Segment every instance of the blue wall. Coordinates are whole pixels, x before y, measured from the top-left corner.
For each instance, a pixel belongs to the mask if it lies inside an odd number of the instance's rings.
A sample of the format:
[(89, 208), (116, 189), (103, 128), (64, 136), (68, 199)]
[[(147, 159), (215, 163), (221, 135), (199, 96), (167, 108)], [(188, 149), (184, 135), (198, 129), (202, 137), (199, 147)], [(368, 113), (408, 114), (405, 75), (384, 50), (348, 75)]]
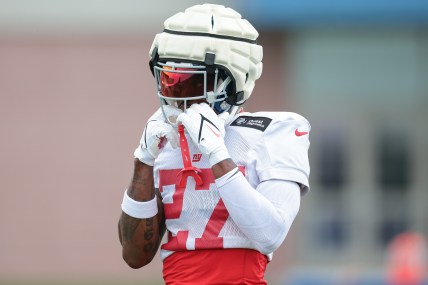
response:
[(424, 0), (314, 0), (250, 0), (248, 1), (239, 1), (238, 11), (241, 11), (243, 15), (255, 25), (261, 28), (268, 28), (277, 29), (285, 27), (296, 27), (318, 25), (371, 25), (375, 24), (382, 25), (428, 25), (428, 1)]

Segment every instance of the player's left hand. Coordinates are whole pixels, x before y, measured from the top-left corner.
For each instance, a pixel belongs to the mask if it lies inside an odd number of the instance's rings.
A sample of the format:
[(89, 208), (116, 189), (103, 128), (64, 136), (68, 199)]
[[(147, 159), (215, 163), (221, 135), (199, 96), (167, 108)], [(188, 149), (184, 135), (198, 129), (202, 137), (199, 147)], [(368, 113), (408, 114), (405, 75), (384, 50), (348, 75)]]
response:
[[(167, 142), (174, 148), (177, 148), (179, 143), (178, 133), (171, 124), (167, 123), (161, 108), (160, 108), (149, 118), (140, 141), (140, 146), (135, 151), (133, 155), (145, 164), (153, 166), (156, 159)], [(165, 114), (168, 118), (177, 117), (182, 111), (171, 106), (164, 106), (164, 110)]]
[(199, 104), (192, 104), (190, 108), (187, 109), (185, 113), (180, 114), (177, 119), (177, 123), (184, 125), (192, 140), (199, 148), (203, 154), (208, 155), (210, 164), (212, 166), (217, 163), (230, 157), (224, 142), (225, 130), (224, 123), (227, 118), (223, 115), (218, 116), (209, 105), (205, 103), (201, 103)]

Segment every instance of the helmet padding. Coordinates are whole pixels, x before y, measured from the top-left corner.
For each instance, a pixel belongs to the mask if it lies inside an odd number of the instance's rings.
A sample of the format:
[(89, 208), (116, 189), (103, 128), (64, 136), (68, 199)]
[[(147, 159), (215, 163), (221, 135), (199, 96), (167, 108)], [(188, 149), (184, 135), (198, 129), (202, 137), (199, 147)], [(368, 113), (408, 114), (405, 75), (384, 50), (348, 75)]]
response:
[(150, 50), (151, 60), (151, 68), (159, 62), (173, 61), (178, 62), (189, 62), (223, 70), (231, 77), (233, 87), (227, 90), (233, 90), (233, 94), (228, 94), (228, 103), (234, 105), (244, 103), (250, 96), (254, 88), (256, 80), (261, 76), (263, 51), (261, 46), (256, 43), (258, 33), (252, 25), (246, 20), (241, 18), (240, 14), (232, 9), (220, 5), (205, 4), (193, 6), (167, 19), (164, 23), (165, 31), (156, 35)]

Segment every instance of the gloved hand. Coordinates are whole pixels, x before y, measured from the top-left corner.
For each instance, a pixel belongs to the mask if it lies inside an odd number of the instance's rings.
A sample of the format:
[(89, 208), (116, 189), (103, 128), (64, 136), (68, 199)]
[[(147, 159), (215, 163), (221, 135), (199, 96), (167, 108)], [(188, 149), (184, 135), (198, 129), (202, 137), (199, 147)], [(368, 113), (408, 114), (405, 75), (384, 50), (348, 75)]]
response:
[[(139, 147), (135, 151), (133, 155), (145, 164), (153, 166), (156, 159), (164, 146), (169, 142), (173, 148), (177, 148), (179, 144), (179, 140), (177, 130), (170, 124), (166, 122), (161, 107), (149, 118), (140, 141)], [(164, 111), (168, 117), (176, 117), (183, 112), (179, 109), (171, 106), (164, 106)]]
[(225, 130), (224, 124), (228, 117), (229, 113), (225, 112), (218, 116), (209, 105), (205, 103), (201, 103), (199, 104), (192, 104), (190, 108), (187, 109), (185, 113), (180, 114), (177, 119), (177, 123), (184, 125), (192, 140), (196, 144), (197, 144), (201, 152), (209, 157), (209, 161), (211, 166), (225, 159), (230, 158), (230, 156), (224, 142)]

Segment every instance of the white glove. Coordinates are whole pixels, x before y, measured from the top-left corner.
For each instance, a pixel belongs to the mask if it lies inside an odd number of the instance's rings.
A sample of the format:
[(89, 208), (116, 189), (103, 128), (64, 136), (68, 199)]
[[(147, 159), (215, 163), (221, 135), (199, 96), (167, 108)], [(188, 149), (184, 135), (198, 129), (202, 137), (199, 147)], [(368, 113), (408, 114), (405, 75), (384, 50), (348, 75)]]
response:
[(177, 119), (177, 123), (184, 125), (192, 140), (196, 144), (197, 144), (200, 150), (203, 154), (208, 155), (210, 164), (212, 166), (217, 163), (230, 157), (230, 156), (224, 142), (225, 131), (224, 124), (229, 114), (225, 112), (218, 116), (208, 104), (204, 103), (199, 104), (192, 104), (190, 108), (187, 109), (185, 113), (180, 114)]
[[(179, 140), (177, 130), (170, 124), (166, 122), (161, 107), (149, 118), (140, 141), (139, 147), (135, 151), (133, 155), (145, 164), (153, 166), (155, 160), (167, 142), (169, 142), (173, 148), (177, 148), (179, 144)], [(171, 106), (164, 106), (164, 110), (168, 117), (176, 117), (183, 112), (179, 109)]]

